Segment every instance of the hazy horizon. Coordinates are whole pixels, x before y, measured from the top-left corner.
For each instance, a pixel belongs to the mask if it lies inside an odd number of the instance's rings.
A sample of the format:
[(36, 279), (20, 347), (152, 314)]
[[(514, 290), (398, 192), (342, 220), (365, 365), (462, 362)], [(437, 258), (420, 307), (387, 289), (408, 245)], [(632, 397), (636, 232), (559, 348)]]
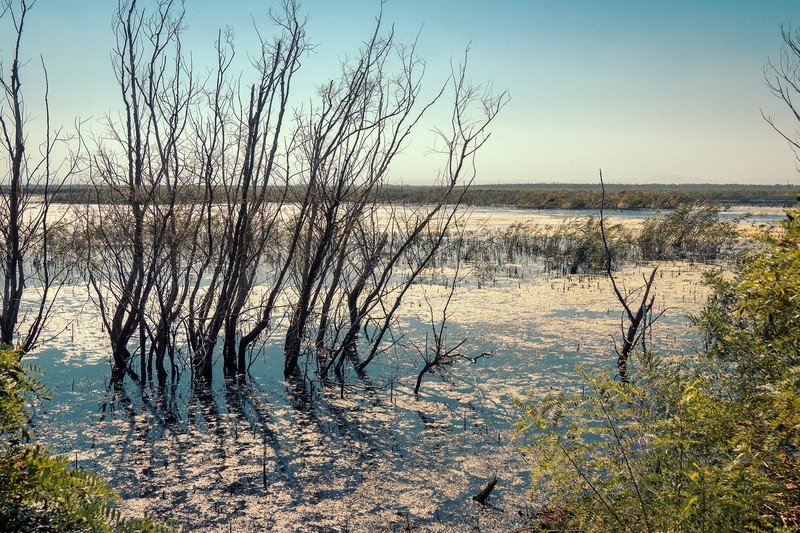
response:
[[(780, 24), (790, 27), (799, 6), (787, 0), (763, 3), (695, 2), (569, 2), (510, 0), (498, 5), (475, 0), (427, 2), (420, 0), (390, 0), (383, 8), (384, 28), (394, 27), (398, 42), (411, 42), (419, 35), (418, 53), (427, 63), (425, 96), (434, 93), (469, 44), (469, 78), (510, 92), (512, 100), (492, 126), (492, 137), (478, 156), (476, 184), (592, 183), (601, 167), (609, 183), (800, 184), (793, 152), (762, 118), (761, 110), (791, 132), (797, 125), (765, 85), (763, 69), (768, 59), (778, 60), (782, 44)], [(23, 40), (23, 84), (32, 120), (42, 116), (39, 53), (48, 66), (53, 124), (68, 127), (79, 116), (84, 122), (84, 131), (102, 135), (104, 115), (115, 117), (120, 105), (111, 65), (113, 3), (79, 0), (68, 2), (39, 0), (30, 12)], [(313, 87), (336, 75), (340, 59), (354, 56), (360, 43), (370, 35), (381, 2), (308, 0), (301, 3), (301, 12), (308, 15), (308, 39), (318, 47), (302, 64), (294, 106), (299, 107), (313, 97)], [(254, 18), (264, 36), (272, 33), (265, 14), (276, 2), (241, 1), (221, 7), (215, 2), (187, 0), (184, 49), (191, 54), (196, 74), (207, 74), (218, 28), (234, 27), (243, 85), (253, 79), (247, 58), (255, 49)], [(423, 184), (433, 181), (440, 161), (430, 153), (434, 137), (431, 128), (449, 117), (446, 103), (434, 109), (394, 167), (391, 178), (394, 183)], [(13, 36), (7, 20), (1, 21), (0, 46), (6, 69)]]

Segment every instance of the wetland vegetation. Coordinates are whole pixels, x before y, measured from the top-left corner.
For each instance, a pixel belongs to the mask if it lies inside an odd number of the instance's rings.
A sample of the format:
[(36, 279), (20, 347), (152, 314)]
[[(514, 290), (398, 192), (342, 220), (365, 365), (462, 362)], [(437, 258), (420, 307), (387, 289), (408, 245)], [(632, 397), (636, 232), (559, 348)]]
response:
[[(788, 529), (798, 526), (797, 340), (798, 231), (795, 213), (761, 240), (745, 219), (726, 217), (722, 204), (784, 205), (784, 188), (691, 189), (691, 201), (675, 188), (589, 188), (474, 187), (475, 159), (509, 97), (469, 82), (465, 57), (427, 98), (422, 90), (423, 62), (381, 20), (335, 78), (321, 81), (315, 99), (294, 109), (291, 90), (310, 46), (299, 7), (288, 1), (275, 13), (247, 72), (233, 72), (233, 34), (219, 34), (209, 76), (198, 76), (183, 45), (184, 13), (176, 1), (160, 0), (150, 12), (134, 1), (117, 4), (112, 55), (122, 114), (107, 118), (103, 134), (66, 136), (51, 128), (45, 90), (43, 125), (26, 114), (24, 27), (32, 2), (4, 3), (1, 18), (15, 33), (1, 115), (8, 179), (1, 185), (3, 305), (0, 316), (0, 506), (4, 527), (21, 530), (92, 531), (170, 530), (172, 525), (141, 517), (175, 520), (178, 528), (213, 530), (509, 530), (540, 527), (636, 530), (701, 530), (718, 526)], [(430, 108), (444, 104), (449, 120), (435, 129), (441, 168), (431, 188), (390, 186), (389, 169)], [(587, 209), (567, 215), (504, 209), (480, 210), (477, 205)], [(73, 147), (63, 162), (52, 160), (62, 142)], [(603, 371), (620, 360), (618, 379)], [(668, 209), (654, 213), (630, 211), (643, 207)], [(43, 145), (30, 144), (38, 126)]]
[[(122, 508), (129, 514), (168, 513), (180, 523), (202, 528), (290, 528), (303, 521), (311, 530), (397, 528), (408, 524), (433, 530), (457, 527), (520, 528), (533, 519), (535, 504), (527, 501), (527, 479), (511, 426), (520, 413), (510, 408), (510, 399), (525, 397), (529, 390), (573, 390), (581, 384), (569, 376), (576, 361), (590, 368), (604, 368), (614, 350), (606, 335), (619, 329), (619, 312), (603, 269), (605, 265), (596, 217), (565, 219), (560, 224), (520, 222), (493, 228), (475, 223), (446, 234), (435, 256), (410, 287), (391, 330), (390, 348), (362, 373), (350, 362), (335, 379), (324, 380), (315, 365), (318, 360), (311, 335), (299, 381), (284, 378), (282, 342), (267, 338), (250, 360), (246, 376), (230, 378), (215, 372), (209, 387), (192, 380), (191, 360), (177, 350), (175, 364), (178, 371), (161, 385), (157, 379), (114, 381), (101, 318), (87, 306), (86, 277), (78, 273), (64, 288), (47, 346), (25, 357), (46, 370), (48, 381), (58, 387), (53, 400), (35, 410), (39, 436), (83, 469), (107, 477), (123, 495)], [(664, 319), (649, 332), (650, 346), (677, 351), (688, 351), (695, 337), (687, 327), (685, 313), (700, 313), (705, 298), (699, 275), (719, 267), (731, 268), (740, 249), (726, 241), (710, 256), (703, 232), (688, 232), (686, 259), (675, 263), (672, 246), (661, 260), (654, 314), (667, 310)], [(656, 220), (610, 219), (608, 226), (615, 272), (630, 289), (641, 285), (640, 270), (646, 266), (640, 246), (643, 227), (659, 223), (668, 213)], [(500, 467), (503, 471), (482, 515), (471, 501)], [(430, 365), (416, 395), (415, 380)], [(277, 331), (286, 327), (282, 316)]]
[(534, 490), (547, 496), (548, 505), (537, 513), (538, 524), (551, 529), (674, 531), (792, 531), (800, 525), (797, 457), (799, 412), (797, 303), (800, 232), (795, 212), (789, 215), (780, 238), (769, 240), (767, 249), (744, 255), (732, 278), (713, 271), (704, 280), (712, 289), (707, 305), (691, 319), (702, 335), (705, 349), (690, 357), (672, 358), (667, 354), (643, 350), (637, 354), (637, 370), (630, 382), (615, 380), (605, 371), (579, 369), (583, 387), (580, 393), (555, 393), (520, 404), (526, 413), (518, 428), (531, 440), (527, 449), (532, 466)]

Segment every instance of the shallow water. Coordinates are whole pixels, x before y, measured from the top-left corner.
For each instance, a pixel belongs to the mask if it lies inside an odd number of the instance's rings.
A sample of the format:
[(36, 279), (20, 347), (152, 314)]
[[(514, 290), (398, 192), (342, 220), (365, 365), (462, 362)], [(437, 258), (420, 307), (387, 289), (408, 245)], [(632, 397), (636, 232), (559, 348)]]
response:
[[(514, 223), (537, 225), (557, 225), (566, 220), (590, 216), (598, 216), (598, 210), (575, 210), (555, 209), (551, 210), (533, 209), (501, 208), (476, 207), (471, 209), (472, 213), (469, 222), (470, 229), (477, 227), (487, 227), (491, 228), (504, 227)], [(741, 225), (747, 227), (753, 226), (757, 227), (772, 224), (784, 217), (785, 209), (776, 207), (754, 206), (731, 206), (719, 212), (720, 220), (738, 220)], [(605, 216), (609, 225), (618, 223), (629, 224), (638, 224), (647, 218), (667, 214), (669, 210), (640, 209), (642, 210), (605, 210)]]
[[(364, 378), (348, 375), (344, 387), (284, 381), (281, 342), (269, 342), (255, 360), (246, 383), (229, 383), (218, 377), (209, 390), (192, 390), (189, 374), (165, 388), (128, 382), (119, 391), (109, 387), (108, 341), (82, 282), (63, 288), (44, 348), (25, 357), (27, 361), (43, 368), (55, 395), (37, 412), (35, 432), (40, 439), (68, 457), (79, 467), (98, 472), (121, 493), (124, 513), (150, 513), (202, 531), (388, 531), (415, 527), (430, 531), (507, 531), (523, 527), (536, 504), (529, 494), (527, 476), (512, 424), (520, 417), (511, 400), (577, 386), (575, 365), (614, 370), (616, 358), (611, 337), (620, 338), (621, 309), (605, 276), (578, 275), (554, 277), (535, 261), (482, 270), (480, 265), (458, 285), (448, 311), (446, 342), (452, 347), (465, 340), (458, 352), (475, 360), (460, 359), (442, 374), (426, 375), (418, 398), (412, 392), (433, 321), (438, 321), (450, 290), (443, 281), (453, 271), (443, 268), (429, 272), (406, 296), (393, 348), (377, 358)], [(647, 339), (649, 346), (667, 354), (692, 351), (697, 340), (687, 315), (700, 312), (708, 291), (700, 282), (704, 272), (718, 267), (683, 263), (660, 263), (655, 285), (655, 314), (662, 314)], [(561, 213), (497, 209), (474, 209), (469, 227), (499, 229), (515, 223), (548, 225), (565, 220)], [(640, 287), (653, 265), (630, 266), (617, 275), (625, 293)], [(471, 500), (495, 474), (499, 480), (485, 508)], [(611, 212), (609, 221), (633, 224), (648, 214), (639, 212)], [(758, 216), (777, 218), (779, 213), (765, 212)]]
[[(26, 360), (43, 368), (55, 394), (36, 417), (37, 436), (78, 465), (102, 474), (122, 494), (124, 512), (146, 512), (206, 531), (302, 530), (311, 531), (356, 531), (420, 527), (430, 531), (509, 530), (526, 525), (524, 518), (536, 507), (529, 499), (526, 474), (512, 426), (518, 416), (511, 399), (575, 386), (575, 364), (612, 369), (615, 357), (610, 336), (619, 334), (620, 314), (607, 279), (599, 276), (550, 277), (534, 265), (517, 265), (518, 277), (491, 276), (461, 284), (450, 306), (447, 338), (451, 346), (467, 338), (460, 351), (471, 358), (488, 351), (492, 354), (471, 363), (465, 359), (450, 367), (446, 375), (426, 375), (418, 399), (412, 393), (432, 309), (440, 310), (449, 291), (433, 277), (413, 287), (406, 299), (397, 348), (380, 356), (364, 380), (349, 375), (346, 386), (321, 387), (318, 383), (287, 383), (283, 378), (280, 344), (269, 344), (253, 365), (247, 384), (226, 383), (219, 378), (208, 391), (191, 390), (189, 375), (165, 390), (129, 383), (121, 390), (108, 389), (109, 363), (99, 320), (86, 305), (85, 286), (65, 289), (47, 349), (30, 354)], [(666, 351), (690, 350), (694, 339), (686, 315), (700, 310), (706, 290), (697, 283), (708, 266), (673, 263), (660, 265), (656, 285), (656, 312), (667, 310), (654, 328), (650, 344)], [(496, 473), (499, 481), (485, 509), (471, 500)], [(644, 268), (629, 268), (619, 278), (629, 289), (641, 285)]]

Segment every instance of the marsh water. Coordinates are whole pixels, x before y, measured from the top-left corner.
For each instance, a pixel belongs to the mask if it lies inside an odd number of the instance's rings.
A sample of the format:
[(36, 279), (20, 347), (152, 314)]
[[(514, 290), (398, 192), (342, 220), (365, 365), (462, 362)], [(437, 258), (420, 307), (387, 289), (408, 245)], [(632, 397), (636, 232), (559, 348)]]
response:
[[(146, 513), (203, 531), (348, 531), (420, 529), (434, 531), (505, 531), (524, 526), (535, 505), (513, 424), (520, 416), (512, 400), (577, 386), (575, 365), (613, 370), (615, 358), (611, 336), (620, 334), (620, 308), (604, 275), (555, 275), (534, 259), (500, 265), (467, 265), (473, 270), (460, 282), (448, 310), (446, 340), (453, 346), (464, 340), (459, 352), (475, 361), (464, 358), (425, 379), (418, 397), (412, 391), (431, 329), (447, 299), (446, 266), (431, 270), (406, 296), (392, 346), (369, 368), (367, 376), (347, 376), (342, 385), (323, 385), (313, 380), (287, 382), (284, 378), (280, 333), (253, 357), (247, 378), (233, 383), (219, 377), (208, 389), (193, 388), (188, 373), (164, 387), (126, 381), (122, 387), (111, 386), (108, 342), (85, 285), (80, 282), (62, 289), (44, 347), (25, 358), (45, 371), (45, 380), (53, 389), (52, 400), (39, 407), (34, 421), (37, 437), (80, 467), (100, 473), (121, 494), (123, 512)], [(655, 288), (655, 312), (664, 314), (648, 335), (649, 346), (669, 355), (693, 351), (698, 340), (687, 316), (700, 311), (708, 291), (701, 282), (703, 272), (726, 265), (660, 263)], [(470, 217), (476, 227), (501, 229), (516, 222), (551, 224), (580, 213), (478, 209)], [(618, 273), (627, 289), (642, 285), (642, 274), (654, 266), (630, 264)], [(471, 500), (496, 474), (498, 482), (485, 507)], [(610, 220), (634, 225), (648, 213), (613, 212)], [(740, 223), (755, 226), (772, 222), (779, 214), (765, 211)]]

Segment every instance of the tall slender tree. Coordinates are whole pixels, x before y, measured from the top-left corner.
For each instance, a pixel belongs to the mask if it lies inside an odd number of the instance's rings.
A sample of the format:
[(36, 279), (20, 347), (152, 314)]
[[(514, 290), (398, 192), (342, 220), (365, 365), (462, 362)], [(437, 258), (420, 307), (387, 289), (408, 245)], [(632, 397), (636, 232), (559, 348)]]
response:
[[(177, 225), (195, 219), (192, 208), (187, 213), (178, 209), (177, 202), (188, 176), (184, 152), (188, 116), (196, 92), (191, 70), (182, 56), (180, 37), (183, 27), (183, 13), (172, 0), (159, 0), (153, 14), (148, 14), (132, 0), (118, 5), (115, 22), (117, 45), (112, 56), (123, 106), (121, 125), (109, 117), (106, 138), (99, 141), (92, 159), (92, 174), (97, 200), (96, 209), (88, 213), (91, 240), (87, 269), (93, 294), (111, 343), (113, 360), (112, 377), (118, 380), (126, 374), (144, 378), (148, 373), (146, 350), (149, 338), (153, 340), (160, 378), (164, 378), (163, 359), (167, 338), (178, 313), (181, 294), (179, 283), (181, 270), (177, 248), (185, 233)], [(130, 345), (136, 339), (140, 357), (140, 377), (131, 366)]]
[[(313, 205), (308, 209), (292, 279), (292, 310), (284, 344), (284, 375), (295, 375), (307, 340), (313, 339), (323, 378), (332, 367), (340, 371), (347, 355), (356, 355), (359, 333), (369, 317), (377, 323), (366, 360), (355, 363), (361, 371), (374, 359), (408, 288), (432, 260), (456, 217), (462, 197), (474, 177), (473, 157), (488, 137), (487, 128), (506, 101), (506, 94), (495, 95), (470, 85), (466, 79), (466, 65), (454, 70), (449, 82), (429, 101), (419, 102), (424, 64), (416, 55), (415, 46), (398, 46), (391, 30), (384, 34), (379, 16), (374, 31), (355, 60), (343, 66), (341, 77), (320, 87), (318, 100), (298, 122), (299, 158), (296, 162), (305, 190), (312, 192)], [(394, 209), (386, 203), (385, 188), (392, 163), (428, 110), (442, 98), (449, 84), (453, 91), (452, 127), (438, 130), (445, 162), (433, 200), (429, 205)], [(400, 58), (396, 73), (391, 71), (391, 58)], [(313, 334), (311, 320), (319, 316), (319, 329)], [(471, 116), (477, 103), (482, 117)]]
[(0, 344), (17, 344), (24, 352), (33, 349), (37, 344), (51, 312), (54, 299), (62, 285), (67, 265), (54, 259), (49, 240), (53, 227), (58, 225), (65, 215), (51, 211), (53, 197), (76, 170), (78, 158), (67, 149), (68, 155), (63, 161), (53, 164), (55, 146), (68, 140), (50, 126), (49, 85), (44, 60), (41, 61), (44, 83), (44, 117), (43, 134), (36, 150), (29, 150), (31, 135), (21, 70), (25, 61), (21, 55), (24, 30), (29, 13), (35, 2), (5, 0), (0, 6), (0, 22), (11, 24), (14, 40), (11, 48), (10, 65), (7, 72), (5, 60), (0, 66), (0, 86), (2, 93), (0, 104), (0, 128), (2, 132), (2, 152), (7, 165), (0, 183), (0, 266), (3, 282), (0, 316)]
[[(206, 212), (205, 260), (199, 264), (189, 299), (187, 327), (189, 344), (197, 377), (206, 382), (211, 380), (214, 350), (223, 336), (222, 356), (225, 374), (233, 375), (246, 371), (246, 352), (269, 326), (284, 279), (296, 247), (296, 235), (304, 218), (303, 212), (308, 204), (308, 193), (300, 201), (294, 229), (286, 228), (290, 181), (287, 167), (283, 162), (288, 156), (285, 141), (293, 77), (299, 68), (301, 56), (307, 51), (304, 23), (299, 17), (296, 3), (288, 2), (271, 18), (279, 33), (271, 40), (262, 39), (260, 55), (253, 61), (258, 78), (248, 89), (245, 99), (240, 98), (240, 85), (227, 82), (226, 74), (233, 53), (232, 45), (219, 44), (216, 83), (210, 99), (211, 119), (198, 126), (199, 159), (203, 161), (201, 181), (205, 192)], [(254, 293), (259, 285), (267, 287), (265, 296), (255, 301)], [(284, 236), (287, 231), (290, 236), (288, 243)]]

